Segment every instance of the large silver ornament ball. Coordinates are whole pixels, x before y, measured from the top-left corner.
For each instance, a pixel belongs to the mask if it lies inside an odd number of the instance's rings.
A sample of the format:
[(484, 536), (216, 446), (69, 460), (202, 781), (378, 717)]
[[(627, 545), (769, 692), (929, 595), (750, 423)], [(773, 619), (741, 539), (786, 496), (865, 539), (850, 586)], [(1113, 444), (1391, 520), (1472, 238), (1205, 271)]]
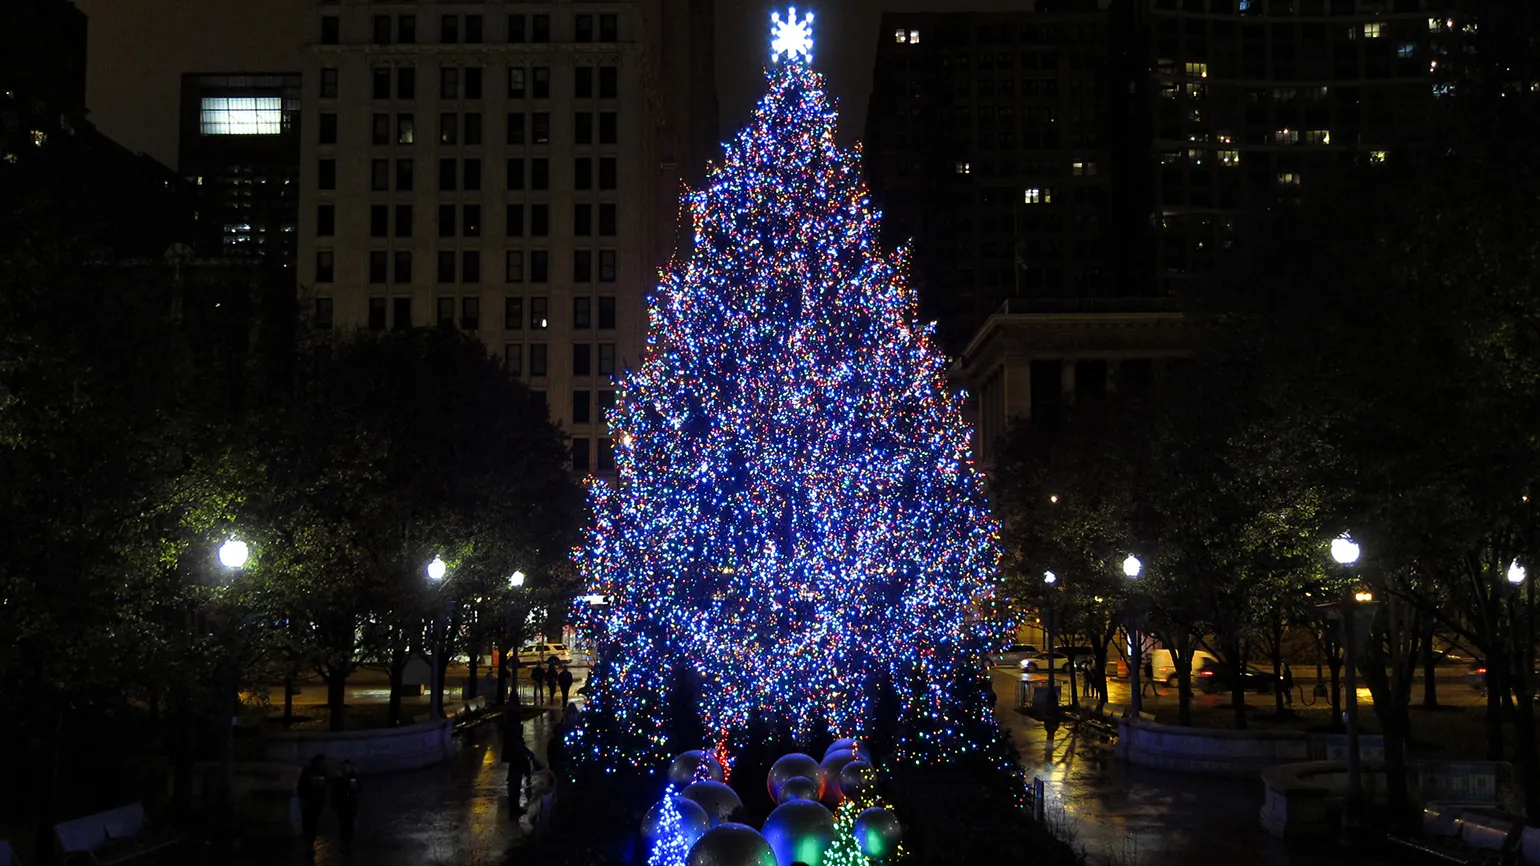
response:
[(763, 834), (774, 852), (778, 866), (787, 866), (799, 862), (812, 866), (821, 866), (826, 852), (832, 843), (834, 835), (834, 817), (825, 807), (813, 801), (797, 800), (779, 806), (771, 812), (764, 824)]
[(863, 854), (870, 858), (882, 858), (891, 857), (897, 851), (901, 836), (901, 827), (895, 815), (889, 810), (879, 807), (872, 807), (862, 812), (855, 821), (853, 834), (858, 847)]
[(705, 812), (713, 827), (728, 823), (733, 813), (742, 806), (741, 798), (730, 787), (718, 781), (701, 781), (689, 785), (681, 792), (681, 796), (698, 804)]
[[(705, 811), (697, 802), (676, 795), (673, 799), (676, 808), (680, 815), (680, 833), (692, 844), (711, 827), (711, 821)], [(642, 829), (643, 835), (649, 844), (656, 842), (663, 835), (662, 820), (665, 802), (661, 801), (649, 810), (644, 817)]]
[(772, 766), (767, 777), (767, 786), (772, 799), (780, 803), (780, 788), (787, 780), (799, 777), (810, 779), (818, 785), (819, 790), (817, 796), (821, 796), (826, 785), (826, 778), (820, 763), (809, 755), (798, 753), (790, 753), (777, 760)]
[(852, 797), (859, 791), (875, 782), (876, 778), (876, 770), (868, 761), (859, 758), (844, 765), (839, 774), (839, 782), (841, 793), (846, 797)]
[(681, 753), (673, 759), (667, 771), (667, 778), (677, 787), (687, 786), (696, 781), (698, 771), (703, 765), (711, 780), (720, 782), (724, 779), (721, 764), (698, 749)]
[(834, 742), (826, 749), (825, 757), (839, 751), (852, 751), (864, 757), (869, 757), (866, 744), (858, 739), (852, 738), (842, 738)]
[(818, 801), (821, 793), (821, 786), (812, 779), (805, 777), (797, 777), (786, 780), (780, 787), (778, 802), (782, 804), (797, 800)]
[(825, 784), (821, 798), (822, 803), (832, 809), (838, 806), (843, 798), (839, 783), (840, 773), (845, 766), (855, 760), (854, 754), (847, 750), (843, 750), (829, 754), (822, 764), (824, 775), (829, 782)]
[(742, 824), (728, 823), (709, 830), (692, 846), (687, 859), (687, 866), (778, 866), (774, 852), (765, 838), (751, 827)]

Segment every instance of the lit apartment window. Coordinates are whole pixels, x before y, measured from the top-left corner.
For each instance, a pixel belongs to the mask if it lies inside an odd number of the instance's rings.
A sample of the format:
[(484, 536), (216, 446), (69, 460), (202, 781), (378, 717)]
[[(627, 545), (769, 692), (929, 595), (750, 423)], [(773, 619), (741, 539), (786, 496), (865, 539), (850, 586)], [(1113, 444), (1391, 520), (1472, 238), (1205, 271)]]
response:
[(1028, 204), (1051, 203), (1052, 192), (1051, 188), (1027, 188), (1024, 192), (1023, 203)]
[(1416, 51), (1416, 43), (1407, 42), (1398, 45), (1397, 52), (1398, 56), (1402, 58), (1410, 58), (1414, 56)]
[(30, 136), (34, 146), (41, 147), (46, 144), (48, 137), (45, 131), (37, 130), (32, 130)]
[(1380, 38), (1383, 34), (1383, 23), (1379, 22), (1371, 22), (1363, 24), (1363, 34), (1365, 38)]
[(1207, 78), (1207, 64), (1204, 62), (1185, 62), (1185, 71), (1188, 76), (1194, 76), (1203, 78)]
[(414, 129), (414, 115), (410, 113), (399, 113), (397, 116), (397, 143), (401, 145), (409, 145), (413, 143), (415, 134)]
[(1330, 144), (1331, 138), (1329, 130), (1307, 130), (1305, 133), (1305, 139), (1306, 143), (1315, 144)]
[(1389, 153), (1385, 150), (1373, 150), (1369, 152), (1369, 162), (1377, 164), (1384, 163), (1387, 159)]
[(530, 298), (530, 329), (535, 330), (544, 330), (548, 328), (548, 299), (544, 297)]
[(908, 33), (908, 38), (909, 44), (914, 45), (920, 44), (920, 32), (917, 30), (910, 30)]
[(1287, 173), (1281, 173), (1277, 175), (1277, 181), (1280, 186), (1296, 186), (1300, 185), (1300, 177), (1299, 173), (1289, 172)]
[(1439, 32), (1443, 30), (1443, 22), (1441, 19), (1433, 18), (1428, 18), (1428, 30), (1431, 32)]
[(1221, 164), (1227, 167), (1234, 167), (1240, 165), (1240, 155), (1238, 151), (1228, 150), (1218, 152), (1218, 156)]
[(971, 174), (971, 163), (964, 161), (956, 161), (954, 168), (956, 174), (963, 175)]
[(901, 28), (894, 30), (895, 43), (902, 44), (907, 44), (907, 31)]
[(1290, 129), (1280, 129), (1275, 131), (1275, 142), (1283, 144), (1296, 144), (1300, 141), (1299, 131)]
[(1097, 174), (1096, 162), (1092, 161), (1077, 161), (1072, 163), (1072, 176), (1093, 176)]

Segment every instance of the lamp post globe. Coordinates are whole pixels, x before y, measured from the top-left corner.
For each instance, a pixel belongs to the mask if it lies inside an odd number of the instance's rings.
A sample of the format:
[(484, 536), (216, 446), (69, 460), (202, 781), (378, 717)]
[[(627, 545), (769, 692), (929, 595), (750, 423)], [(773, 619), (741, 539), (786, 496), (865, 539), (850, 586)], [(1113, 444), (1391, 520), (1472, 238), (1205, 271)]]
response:
[(1509, 583), (1516, 586), (1523, 583), (1527, 576), (1527, 569), (1516, 560), (1512, 561), (1507, 570), (1506, 576)]
[(1359, 559), (1360, 553), (1360, 548), (1357, 542), (1348, 537), (1345, 533), (1332, 541), (1330, 551), (1333, 558), (1337, 563), (1344, 565), (1351, 565)]
[(516, 589), (522, 587), (527, 576), (520, 570), (516, 570), (511, 575), (509, 579), (509, 586)]
[(441, 581), (447, 572), (447, 565), (439, 556), (435, 556), (435, 558), (427, 565), (426, 570), (427, 577), (431, 580), (435, 582)]
[(1044, 583), (1050, 585), (1056, 584), (1057, 577), (1053, 571), (1044, 571)]
[(222, 544), (218, 551), (218, 557), (221, 564), (225, 567), (231, 569), (241, 569), (246, 563), (249, 556), (249, 549), (247, 543), (235, 538), (230, 538)]
[(1142, 571), (1142, 563), (1135, 555), (1130, 555), (1122, 562), (1122, 569), (1124, 574), (1131, 579), (1137, 579), (1140, 575)]

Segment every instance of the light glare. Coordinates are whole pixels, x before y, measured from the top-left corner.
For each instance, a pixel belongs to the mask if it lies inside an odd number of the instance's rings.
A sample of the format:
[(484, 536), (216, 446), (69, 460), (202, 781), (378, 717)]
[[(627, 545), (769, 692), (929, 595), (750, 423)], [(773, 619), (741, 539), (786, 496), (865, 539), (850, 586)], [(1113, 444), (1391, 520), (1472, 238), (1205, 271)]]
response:
[(231, 569), (240, 569), (246, 564), (249, 554), (248, 546), (245, 542), (232, 538), (222, 544), (218, 551), (218, 558), (222, 565)]
[(435, 558), (427, 565), (426, 572), (429, 579), (436, 582), (442, 580), (447, 572), (447, 565), (439, 556), (435, 556)]
[(1347, 535), (1342, 535), (1332, 541), (1331, 546), (1331, 555), (1337, 563), (1347, 565), (1355, 563), (1360, 555), (1360, 546)]

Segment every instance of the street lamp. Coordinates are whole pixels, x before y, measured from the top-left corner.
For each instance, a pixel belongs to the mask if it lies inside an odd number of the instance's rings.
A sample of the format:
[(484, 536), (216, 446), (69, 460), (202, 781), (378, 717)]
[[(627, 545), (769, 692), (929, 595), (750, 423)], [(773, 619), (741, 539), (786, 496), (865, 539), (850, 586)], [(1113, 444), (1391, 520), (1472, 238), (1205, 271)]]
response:
[(1331, 555), (1336, 562), (1342, 565), (1352, 565), (1358, 561), (1360, 554), (1360, 546), (1349, 536), (1345, 534), (1333, 540), (1330, 547)]
[(447, 572), (447, 565), (437, 554), (434, 559), (427, 564), (426, 571), (428, 579), (436, 583), (443, 580)]
[(1506, 576), (1509, 583), (1516, 586), (1523, 583), (1527, 576), (1527, 569), (1516, 560), (1512, 561), (1507, 570)]
[[(229, 829), (233, 834), (237, 817), (234, 790), (235, 781), (234, 754), (235, 729), (239, 722), (240, 690), (239, 674), (234, 658), (235, 642), (238, 638), (238, 623), (231, 639), (230, 656), (226, 661), (227, 671), (226, 685), (229, 701), (229, 717), (223, 734), (222, 765), (224, 781), (224, 803), (225, 817), (229, 822)], [(220, 565), (232, 572), (237, 572), (244, 568), (249, 558), (249, 549), (246, 543), (232, 536), (219, 547), (217, 554)]]
[[(1048, 704), (1046, 710), (1044, 723), (1047, 734), (1051, 738), (1058, 728), (1058, 714), (1059, 706), (1058, 693), (1055, 681), (1054, 656), (1054, 630), (1056, 615), (1056, 607), (1051, 596), (1047, 605), (1046, 640), (1046, 655), (1048, 670)], [(1044, 584), (1053, 588), (1058, 579), (1054, 571), (1044, 571)]]
[[(430, 718), (437, 720), (442, 718), (442, 688), (440, 668), (443, 649), (443, 632), (447, 618), (446, 601), (438, 605), (437, 615), (433, 633), (433, 656), (430, 668)], [(426, 565), (426, 577), (436, 586), (442, 586), (442, 582), (447, 574), (447, 564), (437, 555)]]
[[(1343, 833), (1351, 833), (1359, 825), (1363, 798), (1355, 656), (1357, 605), (1372, 603), (1373, 593), (1360, 589), (1344, 590), (1340, 606), (1344, 643), (1345, 686), (1347, 701), (1346, 714), (1348, 790), (1343, 812)], [(1361, 553), (1359, 544), (1346, 533), (1331, 541), (1330, 552), (1335, 562), (1344, 567), (1352, 566), (1358, 562)]]
[(517, 570), (512, 573), (509, 579), (509, 584), (510, 588), (516, 589), (523, 586), (527, 576), (521, 571)]
[[(1130, 675), (1132, 716), (1135, 720), (1139, 718), (1142, 706), (1142, 642), (1137, 625), (1137, 612), (1131, 611), (1129, 625), (1131, 640), (1131, 658)], [(1142, 571), (1142, 563), (1137, 556), (1130, 554), (1122, 563), (1122, 571), (1128, 579), (1137, 581)]]
[(229, 569), (236, 570), (243, 568), (249, 558), (249, 548), (245, 542), (233, 537), (224, 542), (218, 550), (218, 558), (222, 565)]

